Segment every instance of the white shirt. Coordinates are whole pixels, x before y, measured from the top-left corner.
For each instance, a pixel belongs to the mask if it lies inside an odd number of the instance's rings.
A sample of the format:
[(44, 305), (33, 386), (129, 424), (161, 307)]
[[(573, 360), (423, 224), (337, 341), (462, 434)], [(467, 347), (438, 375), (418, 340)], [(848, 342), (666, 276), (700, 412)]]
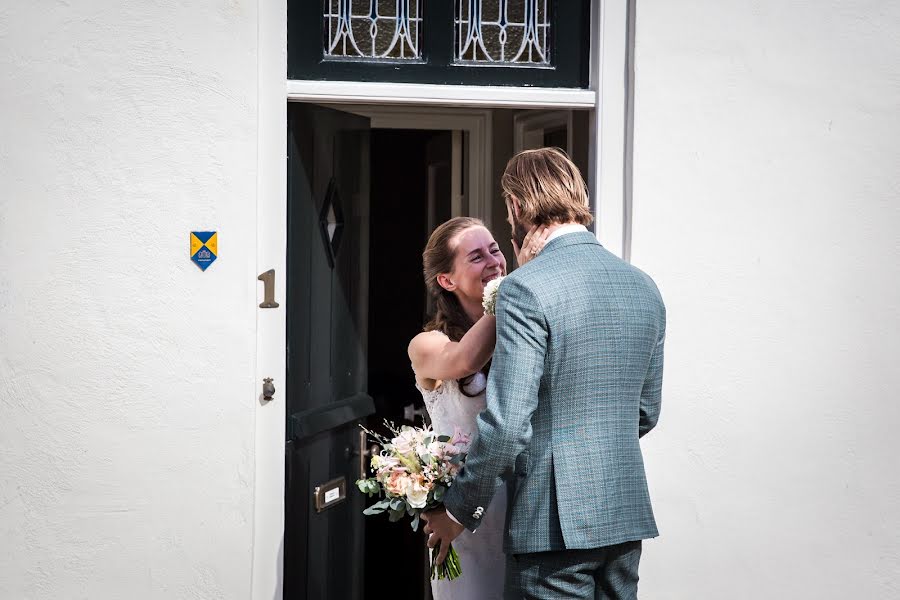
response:
[(583, 225), (575, 223), (576, 224), (569, 224), (563, 225), (553, 231), (547, 239), (547, 243), (556, 238), (566, 234), (580, 232), (586, 232), (589, 230)]

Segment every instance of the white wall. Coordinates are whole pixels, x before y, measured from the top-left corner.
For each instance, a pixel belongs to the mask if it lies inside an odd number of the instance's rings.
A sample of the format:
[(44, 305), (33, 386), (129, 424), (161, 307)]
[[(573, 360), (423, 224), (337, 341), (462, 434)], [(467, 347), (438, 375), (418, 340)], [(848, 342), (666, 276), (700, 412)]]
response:
[[(259, 375), (284, 373), (277, 341), (284, 315), (257, 311), (257, 272), (283, 264), (282, 82), (272, 83), (283, 70), (282, 1), (260, 22), (256, 1), (199, 2), (94, 0), (90, 2), (9, 2), (0, 12), (0, 598), (250, 598), (252, 573), (255, 597), (277, 597), (281, 497), (263, 491), (278, 488), (282, 416), (256, 418)], [(663, 421), (644, 443), (662, 537), (646, 544), (641, 594), (647, 598), (886, 598), (900, 595), (900, 484), (895, 466), (900, 354), (897, 228), (900, 224), (900, 58), (896, 41), (900, 10), (890, 2), (766, 2), (642, 0), (638, 2), (633, 261), (656, 277), (670, 308)], [(204, 274), (188, 260), (188, 232), (194, 228), (220, 231), (220, 259)], [(254, 428), (274, 434), (255, 441)]]
[[(90, 2), (5, 2), (0, 10), (0, 455), (0, 599), (39, 598), (250, 598), (252, 560), (256, 335), (257, 3), (236, 0), (205, 2), (95, 0)], [(190, 230), (218, 229), (220, 258), (204, 274), (187, 259)]]
[(898, 231), (900, 224), (900, 4), (886, 1), (689, 1), (639, 0), (637, 11), (633, 262), (654, 275), (667, 302), (669, 323), (663, 411), (659, 427), (644, 444), (661, 537), (646, 544), (642, 571), (642, 597), (652, 599), (795, 599), (900, 598), (900, 437), (896, 431), (900, 420), (900, 287)]

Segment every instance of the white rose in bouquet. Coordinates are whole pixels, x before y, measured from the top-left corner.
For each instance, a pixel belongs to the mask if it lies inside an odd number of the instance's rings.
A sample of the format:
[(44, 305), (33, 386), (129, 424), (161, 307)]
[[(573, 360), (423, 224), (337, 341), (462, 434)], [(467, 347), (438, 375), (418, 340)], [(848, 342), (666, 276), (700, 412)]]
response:
[(411, 477), (408, 481), (406, 491), (406, 497), (410, 506), (415, 509), (422, 509), (426, 507), (429, 492), (429, 488), (424, 485), (420, 477)]
[(401, 429), (399, 434), (391, 440), (392, 447), (399, 453), (405, 455), (413, 453), (421, 442), (420, 437), (414, 429), (407, 427)]

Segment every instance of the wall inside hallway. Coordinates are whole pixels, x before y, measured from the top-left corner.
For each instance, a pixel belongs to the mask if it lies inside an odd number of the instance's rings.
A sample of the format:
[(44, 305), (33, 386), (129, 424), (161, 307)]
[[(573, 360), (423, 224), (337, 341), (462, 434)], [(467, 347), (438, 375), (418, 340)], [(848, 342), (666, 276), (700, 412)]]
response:
[[(190, 3), (162, 2), (6, 3), (0, 23), (0, 77), (4, 81), (0, 117), (0, 348), (0, 522), (4, 551), (0, 555), (0, 598), (121, 598), (126, 590), (130, 598), (249, 598), (251, 578), (256, 336), (257, 4), (245, 2)], [(190, 230), (219, 231), (219, 259), (204, 273), (188, 260)]]
[(776, 2), (696, 1), (676, 3), (653, 0), (637, 4), (633, 245), (632, 261), (655, 277), (669, 308), (663, 409), (659, 427), (643, 441), (661, 537), (645, 544), (641, 586), (644, 598), (722, 598), (892, 598), (900, 594), (900, 476), (897, 471), (900, 373), (900, 292), (898, 230), (900, 226), (900, 48), (897, 44), (900, 6), (886, 2)]

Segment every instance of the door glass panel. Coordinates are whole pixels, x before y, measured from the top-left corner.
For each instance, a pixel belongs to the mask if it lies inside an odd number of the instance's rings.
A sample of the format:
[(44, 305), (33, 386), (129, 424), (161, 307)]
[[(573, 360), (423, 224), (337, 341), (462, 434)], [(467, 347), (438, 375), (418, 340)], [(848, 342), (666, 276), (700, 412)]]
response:
[(342, 232), (344, 225), (343, 213), (341, 205), (341, 199), (336, 180), (333, 176), (329, 182), (320, 216), (320, 226), (330, 266), (334, 267), (340, 245)]
[(456, 0), (455, 37), (455, 63), (465, 63), (528, 66), (550, 66), (550, 21), (547, 0)]
[(326, 59), (375, 60), (421, 60), (421, 0), (325, 0), (323, 15), (325, 28), (324, 55)]
[(288, 80), (381, 82), (425, 84), (589, 88), (592, 0), (427, 0), (342, 0), (287, 0)]

